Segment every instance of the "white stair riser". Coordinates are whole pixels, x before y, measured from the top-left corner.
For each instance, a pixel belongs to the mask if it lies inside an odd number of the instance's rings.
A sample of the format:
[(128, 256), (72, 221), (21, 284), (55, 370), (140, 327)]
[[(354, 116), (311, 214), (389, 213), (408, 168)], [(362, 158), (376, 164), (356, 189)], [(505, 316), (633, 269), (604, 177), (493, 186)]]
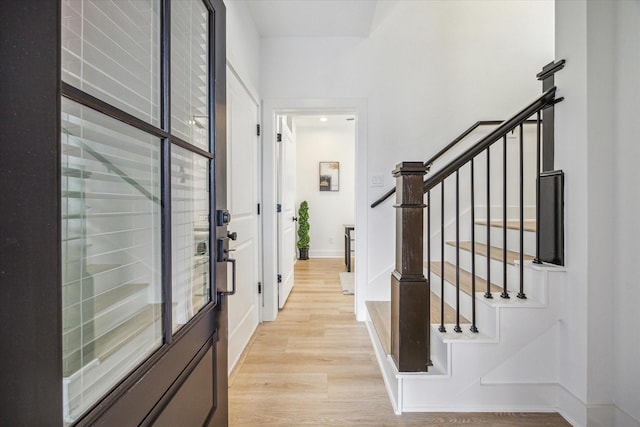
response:
[[(476, 327), (484, 334), (492, 337), (496, 337), (496, 312), (495, 308), (485, 302), (482, 294), (477, 292), (476, 295)], [(460, 290), (460, 314), (471, 322), (472, 320), (472, 300), (471, 296)], [(444, 288), (445, 292), (445, 303), (454, 308), (456, 307), (456, 290), (455, 285), (445, 280), (445, 284)], [(441, 285), (441, 277), (432, 272), (430, 282), (432, 291), (440, 297)], [(426, 269), (424, 274), (427, 275)], [(463, 327), (468, 328), (468, 326)]]
[[(519, 292), (520, 286), (520, 270), (518, 266), (507, 264), (507, 289), (512, 298)], [(527, 270), (526, 266), (532, 261), (525, 261), (524, 284), (524, 289), (527, 296), (539, 300), (543, 300), (546, 295), (541, 290), (539, 286), (535, 286), (535, 282), (528, 278)], [(490, 267), (491, 269), (491, 283), (501, 288), (503, 283), (503, 262), (497, 260), (491, 259)], [(476, 270), (476, 276), (486, 280), (487, 274), (487, 260), (485, 256), (477, 255), (475, 264)], [(471, 272), (471, 253), (464, 250), (460, 250), (460, 264), (462, 269)], [(455, 247), (450, 246), (445, 250), (446, 260), (455, 266)], [(486, 289), (479, 289), (476, 291), (485, 293)], [(494, 298), (499, 296), (494, 294)]]
[[(523, 233), (524, 253), (528, 255), (535, 256), (536, 248), (536, 233), (526, 231)], [(507, 248), (518, 253), (520, 249), (520, 230), (507, 229)], [(503, 228), (491, 227), (490, 230), (491, 246), (503, 248)], [(486, 236), (487, 232), (487, 228), (486, 225), (475, 225), (475, 234), (476, 242), (486, 244), (487, 240)], [(470, 241), (470, 236), (465, 239)]]
[(429, 371), (434, 372), (434, 371), (441, 372), (445, 374), (450, 373), (449, 359), (448, 355), (449, 353), (448, 349), (448, 345), (441, 340), (437, 335), (437, 334), (432, 326), (430, 333), (431, 333), (430, 340), (431, 347), (430, 348), (431, 359), (434, 366), (429, 368)]
[[(491, 282), (496, 285), (502, 287), (503, 283), (503, 264), (502, 260), (497, 260), (491, 259)], [(509, 291), (516, 289), (519, 285), (519, 269), (516, 265), (507, 264), (507, 283)], [(486, 279), (487, 263), (486, 257), (476, 254), (475, 265), (475, 272), (477, 276)], [(471, 272), (472, 270), (472, 253), (460, 248), (460, 265), (462, 269)], [(455, 265), (456, 263), (456, 247), (447, 245), (445, 249), (445, 261)]]

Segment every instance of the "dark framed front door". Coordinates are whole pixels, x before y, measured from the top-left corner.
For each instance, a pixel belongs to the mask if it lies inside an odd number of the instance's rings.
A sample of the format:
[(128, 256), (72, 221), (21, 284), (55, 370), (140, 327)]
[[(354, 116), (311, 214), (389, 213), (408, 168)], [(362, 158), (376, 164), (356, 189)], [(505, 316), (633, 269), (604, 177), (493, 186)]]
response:
[(0, 425), (227, 425), (227, 312), (222, 293), (226, 288), (226, 263), (218, 263), (217, 240), (226, 240), (227, 223), (216, 223), (216, 212), (226, 208), (226, 175), (225, 12), (222, 0), (167, 0), (99, 2), (84, 0), (41, 0), (30, 2), (8, 0), (0, 5), (2, 70), (0, 119), (3, 141), (0, 147), (0, 174), (4, 199), (0, 207), (0, 307), (2, 348), (0, 374), (6, 391), (0, 398)]

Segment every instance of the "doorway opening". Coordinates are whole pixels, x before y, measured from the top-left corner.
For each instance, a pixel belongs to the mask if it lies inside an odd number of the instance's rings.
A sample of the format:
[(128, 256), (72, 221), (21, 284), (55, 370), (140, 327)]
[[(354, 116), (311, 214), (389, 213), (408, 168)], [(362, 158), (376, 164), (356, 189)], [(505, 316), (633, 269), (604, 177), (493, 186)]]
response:
[[(355, 170), (356, 118), (354, 114), (326, 114), (292, 115), (290, 120), (295, 130), (296, 156), (296, 207), (307, 201), (310, 219), (308, 257), (313, 258), (343, 258), (346, 271), (340, 273), (342, 289), (345, 294), (353, 294), (355, 285)], [(303, 259), (300, 247), (297, 259)]]
[[(274, 100), (263, 104), (263, 202), (266, 210), (263, 220), (265, 290), (264, 295), (263, 321), (275, 320), (291, 289), (287, 281), (290, 267), (292, 274), (294, 263), (301, 262), (297, 246), (298, 212), (301, 202), (307, 201), (309, 208), (310, 237), (309, 258), (337, 258), (345, 263), (345, 270), (351, 270), (352, 284), (346, 292), (355, 294), (354, 310), (359, 320), (364, 320), (365, 285), (367, 281), (366, 254), (367, 203), (366, 146), (366, 100)], [(287, 143), (287, 133), (296, 143)], [(355, 238), (356, 223), (361, 233)], [(273, 277), (273, 286), (269, 286), (269, 277)]]

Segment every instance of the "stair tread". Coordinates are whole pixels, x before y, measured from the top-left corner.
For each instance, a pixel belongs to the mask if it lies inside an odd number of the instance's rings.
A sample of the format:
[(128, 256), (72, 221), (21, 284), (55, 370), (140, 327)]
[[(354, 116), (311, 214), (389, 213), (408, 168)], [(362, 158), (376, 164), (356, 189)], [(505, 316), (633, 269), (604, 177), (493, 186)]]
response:
[[(490, 255), (493, 260), (499, 261), (503, 261), (503, 249), (498, 247), (490, 246)], [(520, 253), (515, 251), (507, 250), (507, 263), (515, 266), (515, 261), (519, 261), (520, 257)], [(477, 242), (475, 243), (476, 249), (476, 255), (487, 256), (487, 245)], [(471, 252), (472, 245), (470, 241), (460, 241), (460, 249)], [(524, 261), (528, 261), (533, 260), (533, 257), (525, 254), (523, 257)], [(447, 245), (455, 247), (456, 243), (453, 241), (446, 241)]]
[[(391, 333), (391, 305), (390, 301), (366, 301), (365, 303), (375, 329), (380, 340), (383, 348), (388, 355), (391, 351), (390, 337)], [(441, 299), (431, 291), (430, 300), (430, 323), (435, 324), (440, 324), (440, 307)], [(443, 323), (447, 324), (456, 323), (456, 319), (455, 310), (445, 302), (444, 311), (445, 318)], [(460, 324), (470, 324), (469, 320), (460, 315)]]
[(125, 343), (135, 338), (149, 326), (159, 319), (161, 315), (160, 304), (149, 304), (134, 315), (130, 317), (120, 324), (95, 340), (95, 354), (97, 358), (102, 359), (106, 358), (121, 347)]
[[(460, 269), (460, 289), (468, 295), (472, 295), (472, 274), (465, 270)], [(447, 282), (455, 285), (456, 279), (456, 266), (448, 262), (445, 262), (444, 277)], [(486, 280), (476, 275), (476, 292), (486, 292)], [(441, 274), (441, 262), (437, 261), (431, 261), (431, 272), (438, 276)], [(501, 292), (501, 288), (493, 283), (491, 285), (491, 292)], [(424, 262), (425, 268), (429, 263)]]
[[(536, 220), (524, 220), (524, 231), (532, 232), (536, 232)], [(507, 229), (520, 230), (520, 220), (507, 220)], [(502, 220), (490, 220), (490, 227), (503, 228), (504, 225)], [(477, 225), (486, 225), (488, 221), (484, 220), (476, 220), (475, 223)]]
[(386, 354), (390, 354), (391, 350), (390, 339), (391, 328), (390, 324), (391, 318), (391, 314), (390, 301), (366, 301), (365, 304), (372, 321), (372, 323), (384, 350)]
[(122, 266), (119, 264), (91, 264), (86, 266), (86, 272), (91, 275), (96, 275), (103, 272), (111, 270)]

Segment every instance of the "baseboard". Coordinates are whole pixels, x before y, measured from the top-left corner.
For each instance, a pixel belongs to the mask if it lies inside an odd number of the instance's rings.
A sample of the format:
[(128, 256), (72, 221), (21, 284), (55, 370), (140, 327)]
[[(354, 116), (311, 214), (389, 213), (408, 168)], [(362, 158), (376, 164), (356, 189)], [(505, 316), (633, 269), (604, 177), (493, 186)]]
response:
[(640, 421), (614, 404), (588, 404), (565, 388), (559, 385), (558, 400), (559, 404), (558, 411), (572, 426), (577, 427), (640, 427)]
[(259, 323), (257, 308), (254, 303), (245, 314), (236, 327), (230, 330), (228, 338), (228, 358), (229, 362), (228, 367), (228, 373), (231, 373), (238, 362), (251, 339)]
[(310, 249), (309, 252), (309, 257), (312, 258), (344, 258), (344, 251), (338, 250), (314, 250)]
[(629, 414), (618, 407), (614, 405), (613, 410), (613, 417), (614, 421), (613, 426), (635, 427), (640, 427), (640, 420), (633, 417)]

